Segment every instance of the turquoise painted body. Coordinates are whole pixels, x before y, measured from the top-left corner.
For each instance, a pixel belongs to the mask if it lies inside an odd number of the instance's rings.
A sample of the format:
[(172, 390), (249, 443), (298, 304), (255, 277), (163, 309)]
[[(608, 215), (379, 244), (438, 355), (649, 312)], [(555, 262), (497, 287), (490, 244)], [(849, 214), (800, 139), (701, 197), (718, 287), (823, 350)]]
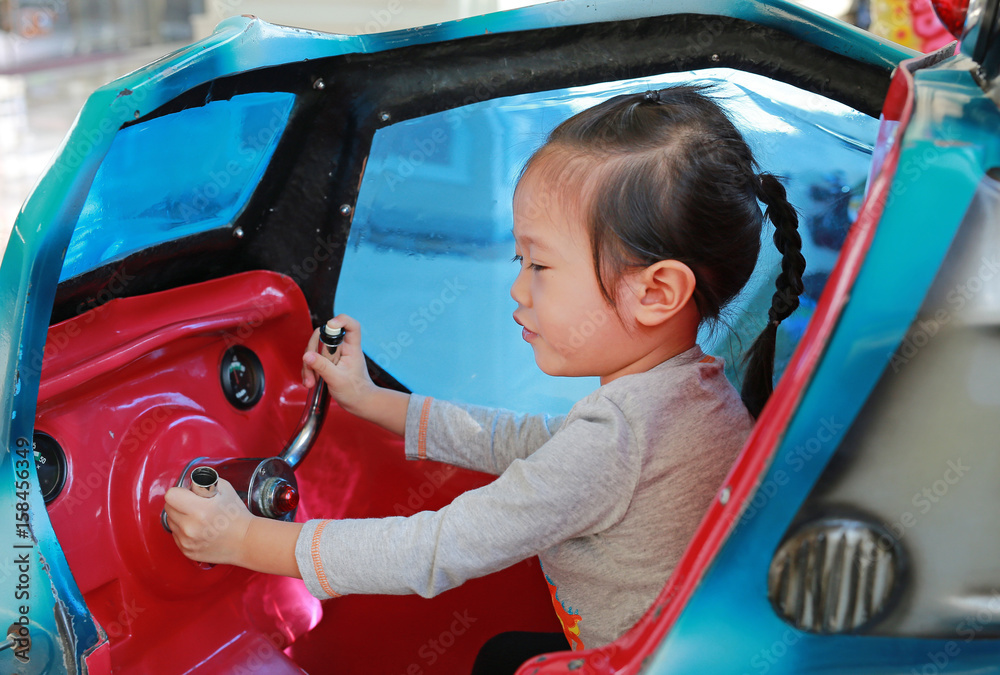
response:
[[(942, 657), (950, 672), (997, 673), (1000, 645), (990, 640), (967, 642), (958, 634), (950, 641), (857, 636), (818, 636), (795, 630), (778, 617), (768, 601), (767, 580), (771, 559), (786, 531), (880, 377), (916, 315), (987, 169), (1000, 166), (1000, 111), (986, 98), (968, 73), (970, 61), (955, 56), (937, 69), (916, 72), (917, 95), (914, 115), (902, 139), (902, 153), (887, 205), (845, 310), (762, 483), (777, 486), (777, 490), (737, 526), (656, 655), (649, 672), (658, 674), (709, 673), (799, 674), (813, 672), (924, 673), (924, 665), (940, 669)], [(790, 468), (800, 464), (791, 458), (806, 446), (810, 457), (796, 473)], [(816, 439), (831, 438), (813, 453)]]
[[(46, 331), (60, 273), (76, 227), (105, 159), (117, 139), (122, 125), (146, 114), (193, 87), (220, 77), (278, 64), (358, 52), (371, 53), (408, 45), (451, 40), (488, 32), (506, 32), (658, 15), (666, 13), (695, 13), (734, 17), (774, 27), (861, 62), (892, 66), (913, 53), (784, 0), (769, 2), (710, 0), (679, 0), (668, 5), (651, 1), (564, 1), (427, 27), (369, 36), (332, 35), (274, 26), (248, 17), (225, 20), (211, 37), (173, 53), (96, 91), (89, 99), (68, 136), (18, 216), (0, 270), (0, 377), (4, 383), (0, 396), (0, 508), (15, 514), (18, 499), (12, 487), (18, 459), (17, 450), (31, 440)], [(32, 637), (32, 660), (19, 668), (24, 675), (67, 672), (64, 657), (79, 664), (85, 651), (99, 641), (99, 633), (74, 582), (45, 512), (32, 464), (29, 470), (32, 547), (30, 551), (30, 604), (25, 606)], [(18, 619), (21, 605), (14, 600), (20, 573), (6, 562), (21, 540), (12, 520), (0, 532), (0, 624), (5, 626)], [(71, 252), (72, 273), (157, 241), (148, 229), (113, 234), (114, 250)], [(704, 631), (702, 600), (725, 588), (712, 585), (712, 575), (660, 654), (674, 653), (675, 646), (693, 632)], [(759, 541), (750, 541), (760, 525), (752, 525), (734, 537), (764, 556), (779, 530), (767, 531)], [(816, 413), (805, 406), (795, 423), (807, 431)], [(752, 627), (767, 638), (768, 620), (760, 613)], [(231, 206), (237, 213), (251, 192), (245, 190)], [(855, 384), (843, 405), (862, 398)], [(736, 592), (727, 599), (730, 608), (741, 607)], [(885, 326), (884, 340), (904, 328)], [(66, 616), (66, 629), (57, 627), (56, 615)], [(178, 236), (167, 227), (160, 241)], [(715, 566), (719, 571), (731, 564), (724, 558)], [(826, 391), (818, 380), (809, 392)], [(711, 625), (721, 631), (717, 612)], [(703, 644), (694, 639), (683, 650)], [(804, 480), (795, 493), (809, 488)]]

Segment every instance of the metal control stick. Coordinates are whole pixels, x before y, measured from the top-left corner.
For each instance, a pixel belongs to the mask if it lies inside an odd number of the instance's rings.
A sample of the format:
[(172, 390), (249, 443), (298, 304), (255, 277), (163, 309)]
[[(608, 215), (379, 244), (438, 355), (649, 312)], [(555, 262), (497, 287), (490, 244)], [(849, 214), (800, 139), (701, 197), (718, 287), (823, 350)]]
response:
[[(328, 401), (328, 393), (325, 385), (321, 380), (314, 388), (292, 440), (277, 457), (252, 459), (236, 458), (214, 460), (204, 457), (195, 459), (186, 466), (177, 482), (177, 487), (189, 487), (202, 497), (212, 497), (216, 492), (220, 474), (231, 483), (252, 514), (285, 521), (292, 521), (300, 499), (294, 469), (306, 455), (315, 441), (324, 419)], [(332, 356), (343, 342), (346, 332), (343, 328), (332, 329), (324, 325), (320, 331), (320, 339)], [(163, 528), (169, 532), (164, 510), (161, 515)]]
[[(283, 460), (294, 470), (304, 458), (313, 444), (323, 423), (328, 405), (328, 392), (324, 383), (321, 379), (315, 386), (309, 397), (309, 401), (300, 421), (298, 428), (291, 441), (278, 457)], [(345, 338), (347, 332), (342, 328), (331, 329), (325, 323), (320, 330), (320, 342), (327, 347), (332, 357)]]
[(215, 469), (205, 466), (198, 466), (191, 471), (191, 490), (196, 494), (202, 497), (209, 498), (213, 497), (217, 494), (219, 475)]

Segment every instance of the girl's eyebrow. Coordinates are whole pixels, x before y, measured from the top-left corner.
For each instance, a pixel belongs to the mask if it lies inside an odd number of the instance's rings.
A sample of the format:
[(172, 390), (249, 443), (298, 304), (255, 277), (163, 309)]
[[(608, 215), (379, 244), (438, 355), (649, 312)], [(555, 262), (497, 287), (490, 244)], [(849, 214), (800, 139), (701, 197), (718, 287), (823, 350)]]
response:
[(526, 245), (534, 245), (541, 249), (550, 250), (550, 247), (543, 242), (535, 239), (530, 236), (526, 235), (519, 238), (517, 236), (512, 228), (511, 232), (516, 242)]

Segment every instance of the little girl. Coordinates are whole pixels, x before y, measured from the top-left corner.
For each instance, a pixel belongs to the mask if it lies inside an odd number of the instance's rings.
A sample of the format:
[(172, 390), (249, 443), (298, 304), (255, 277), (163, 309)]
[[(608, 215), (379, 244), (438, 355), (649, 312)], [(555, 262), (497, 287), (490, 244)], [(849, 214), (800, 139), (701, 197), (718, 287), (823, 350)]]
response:
[[(167, 493), (167, 513), (176, 542), (189, 558), (302, 578), (311, 592), (322, 599), (353, 593), (419, 594), (428, 597), (538, 554), (565, 634), (556, 640), (522, 635), (490, 642), (477, 661), (477, 673), (510, 671), (539, 651), (600, 646), (617, 639), (641, 617), (663, 587), (746, 438), (771, 389), (776, 326), (797, 307), (804, 267), (796, 216), (775, 176), (757, 174), (752, 154), (734, 125), (700, 87), (684, 86), (639, 94), (617, 96), (559, 125), (525, 167), (514, 196), (515, 260), (522, 266), (510, 292), (518, 307), (513, 316), (542, 371), (551, 375), (600, 377), (601, 387), (575, 405), (566, 417), (531, 416), (439, 401), (376, 387), (367, 375), (358, 322), (342, 314), (328, 324), (345, 328), (348, 336), (334, 361), (317, 355), (318, 330), (303, 359), (306, 387), (321, 378), (342, 408), (404, 436), (407, 458), (443, 461), (499, 475), (490, 485), (462, 494), (440, 511), (391, 518), (284, 523), (251, 516), (225, 481), (213, 500), (174, 488)], [(765, 203), (783, 259), (766, 329), (750, 349), (742, 400), (724, 376), (722, 361), (702, 353), (695, 340), (700, 323), (714, 319), (749, 279), (757, 261), (763, 217), (757, 201)], [(213, 519), (234, 507), (238, 514), (220, 535), (211, 536)], [(585, 343), (569, 337), (594, 333)]]

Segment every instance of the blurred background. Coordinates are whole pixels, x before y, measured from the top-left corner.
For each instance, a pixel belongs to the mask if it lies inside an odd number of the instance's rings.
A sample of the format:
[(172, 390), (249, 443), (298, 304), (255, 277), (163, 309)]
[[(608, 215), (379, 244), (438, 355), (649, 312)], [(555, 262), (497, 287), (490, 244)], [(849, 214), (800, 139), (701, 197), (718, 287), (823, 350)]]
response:
[[(534, 0), (0, 0), (0, 252), (4, 249), (18, 210), (64, 137), (88, 95), (98, 87), (182, 45), (207, 36), (222, 18), (251, 13), (273, 23), (338, 33), (359, 34), (400, 29), (535, 4)], [(806, 5), (921, 51), (929, 51), (952, 40), (935, 19), (929, 0), (802, 0)]]

